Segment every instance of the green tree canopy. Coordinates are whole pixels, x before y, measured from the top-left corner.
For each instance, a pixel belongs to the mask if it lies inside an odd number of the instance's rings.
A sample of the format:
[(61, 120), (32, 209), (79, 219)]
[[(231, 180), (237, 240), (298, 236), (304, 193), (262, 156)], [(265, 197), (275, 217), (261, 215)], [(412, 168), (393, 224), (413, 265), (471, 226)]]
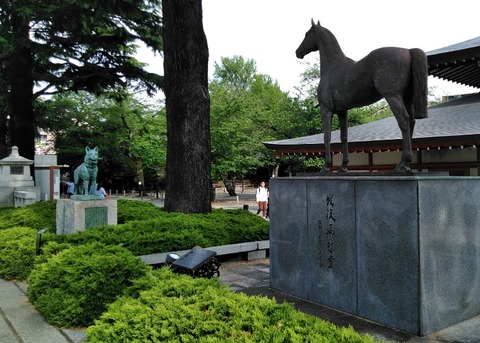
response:
[(164, 108), (157, 108), (152, 105), (144, 104), (130, 96), (126, 95), (120, 99), (118, 93), (95, 96), (85, 92), (56, 95), (51, 99), (41, 103), (43, 116), (39, 119), (39, 123), (43, 129), (53, 133), (55, 137), (55, 149), (59, 156), (59, 163), (70, 165), (72, 170), (80, 164), (83, 158), (83, 151), (86, 146), (94, 147), (98, 146), (100, 150), (100, 167), (101, 177), (107, 177), (111, 179), (126, 179), (135, 177), (136, 181), (145, 184), (145, 173), (153, 177), (146, 181), (153, 182), (157, 179), (164, 177), (166, 161), (166, 120)]
[(144, 66), (133, 57), (136, 50), (138, 41), (142, 41), (148, 46), (157, 51), (162, 50), (162, 25), (159, 0), (23, 0), (0, 2), (0, 64), (7, 81), (8, 97), (8, 108), (1, 109), (9, 114), (11, 119), (10, 126), (12, 144), (18, 146), (23, 156), (33, 159), (34, 151), (34, 121), (33, 102), (38, 96), (64, 91), (75, 91), (84, 90), (96, 93), (118, 87), (139, 87), (153, 93), (162, 85), (162, 77), (145, 71)]
[[(293, 117), (298, 114), (292, 101), (287, 94), (281, 90), (277, 82), (269, 76), (257, 73), (255, 60), (246, 60), (240, 56), (229, 58), (223, 57), (220, 64), (215, 63), (214, 78), (210, 84), (211, 104), (212, 160), (212, 178), (222, 179), (227, 186), (236, 178), (243, 177), (261, 167), (275, 166), (275, 160), (269, 150), (265, 148), (263, 142), (273, 140), (286, 138), (290, 132), (296, 132), (297, 123)], [(230, 189), (233, 195), (234, 190)]]

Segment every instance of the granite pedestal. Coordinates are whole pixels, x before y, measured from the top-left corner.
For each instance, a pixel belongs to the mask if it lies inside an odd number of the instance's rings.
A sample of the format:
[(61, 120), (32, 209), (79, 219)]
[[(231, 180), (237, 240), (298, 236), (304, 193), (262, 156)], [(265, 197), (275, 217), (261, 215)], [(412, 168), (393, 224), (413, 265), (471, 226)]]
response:
[(339, 176), (330, 176), (270, 179), (270, 275), (272, 288), (391, 327), (421, 336), (437, 331), (480, 314), (480, 178), (437, 176)]
[(94, 226), (105, 225), (117, 225), (117, 201), (109, 199), (88, 200), (57, 199), (56, 214), (56, 234), (69, 234), (84, 230)]

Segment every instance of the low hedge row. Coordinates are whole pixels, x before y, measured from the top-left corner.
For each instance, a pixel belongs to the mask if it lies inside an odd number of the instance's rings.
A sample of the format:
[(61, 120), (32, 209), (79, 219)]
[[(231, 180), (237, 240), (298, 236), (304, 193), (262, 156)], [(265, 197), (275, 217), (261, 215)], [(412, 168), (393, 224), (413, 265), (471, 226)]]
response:
[(101, 242), (108, 245), (121, 245), (136, 255), (142, 255), (155, 253), (190, 249), (195, 246), (207, 247), (259, 240), (265, 240), (269, 238), (269, 227), (268, 222), (247, 211), (239, 210), (232, 210), (214, 209), (212, 213), (204, 215), (194, 214), (168, 213), (160, 210), (155, 218), (142, 220), (130, 221), (124, 224), (95, 227), (76, 234), (58, 236), (53, 234), (45, 235), (45, 240), (49, 241), (66, 242), (77, 245), (95, 242)]
[(371, 336), (358, 334), (351, 327), (341, 328), (312, 316), (297, 311), (289, 304), (278, 304), (274, 301), (265, 297), (251, 296), (230, 292), (227, 287), (221, 286), (216, 279), (193, 279), (184, 275), (174, 275), (167, 267), (156, 272), (156, 278), (151, 288), (140, 293), (139, 298), (122, 296), (109, 306), (107, 311), (87, 329), (88, 343), (110, 342), (317, 342), (374, 342)]
[(56, 217), (56, 203), (53, 201), (47, 201), (45, 202), (38, 202), (22, 208), (0, 207), (0, 230), (19, 226), (33, 228), (31, 229), (40, 230), (44, 228), (50, 228), (55, 229)]
[(163, 208), (157, 206), (151, 203), (142, 201), (123, 199), (117, 199), (117, 224), (123, 224), (132, 221), (148, 219), (154, 218), (166, 212), (164, 212)]

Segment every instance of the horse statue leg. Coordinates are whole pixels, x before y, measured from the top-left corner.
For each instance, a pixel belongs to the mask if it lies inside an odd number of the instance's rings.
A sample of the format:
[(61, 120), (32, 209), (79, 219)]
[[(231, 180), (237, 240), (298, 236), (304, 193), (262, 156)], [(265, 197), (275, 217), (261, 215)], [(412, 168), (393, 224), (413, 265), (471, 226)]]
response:
[(411, 143), (413, 132), (413, 128), (415, 123), (415, 119), (410, 115), (405, 106), (402, 96), (399, 95), (395, 96), (386, 98), (386, 102), (387, 101), (396, 119), (400, 129), (402, 133), (403, 149), (402, 157), (400, 161), (394, 169), (394, 173), (402, 174), (406, 174), (411, 173), (410, 163), (412, 159), (412, 148)]
[(330, 145), (331, 139), (332, 119), (332, 115), (333, 115), (332, 111), (324, 106), (321, 106), (322, 117), (324, 130), (325, 157), (325, 163), (321, 170), (322, 173), (331, 172), (332, 159)]
[(339, 172), (347, 172), (347, 167), (349, 162), (348, 139), (348, 134), (347, 111), (339, 113), (338, 113), (340, 128), (340, 132), (342, 147), (342, 164), (338, 171)]

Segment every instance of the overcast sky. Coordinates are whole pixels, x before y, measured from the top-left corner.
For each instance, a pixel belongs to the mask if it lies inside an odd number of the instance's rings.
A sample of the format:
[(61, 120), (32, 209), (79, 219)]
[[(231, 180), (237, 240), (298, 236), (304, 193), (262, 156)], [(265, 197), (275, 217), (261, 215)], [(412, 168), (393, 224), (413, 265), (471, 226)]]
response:
[[(203, 0), (203, 23), (209, 46), (210, 61), (209, 74), (213, 74), (213, 61), (220, 62), (220, 58), (240, 55), (247, 59), (255, 59), (258, 73), (266, 74), (277, 80), (283, 91), (292, 91), (299, 81), (299, 76), (306, 68), (294, 54), (310, 25), (311, 18), (328, 28), (336, 37), (345, 54), (355, 60), (361, 59), (372, 50), (386, 46), (395, 46), (407, 48), (419, 47), (426, 52), (474, 38), (480, 36), (480, 2), (476, 0), (439, 1), (429, 0), (406, 0), (398, 1), (376, 0), (295, 0)], [(429, 86), (437, 86), (440, 94), (449, 94), (479, 92), (476, 88), (459, 86), (453, 83), (429, 77)], [(161, 72), (162, 60), (157, 56), (156, 60), (148, 59), (151, 69)], [(308, 61), (314, 62), (319, 53), (312, 53), (304, 58)]]

